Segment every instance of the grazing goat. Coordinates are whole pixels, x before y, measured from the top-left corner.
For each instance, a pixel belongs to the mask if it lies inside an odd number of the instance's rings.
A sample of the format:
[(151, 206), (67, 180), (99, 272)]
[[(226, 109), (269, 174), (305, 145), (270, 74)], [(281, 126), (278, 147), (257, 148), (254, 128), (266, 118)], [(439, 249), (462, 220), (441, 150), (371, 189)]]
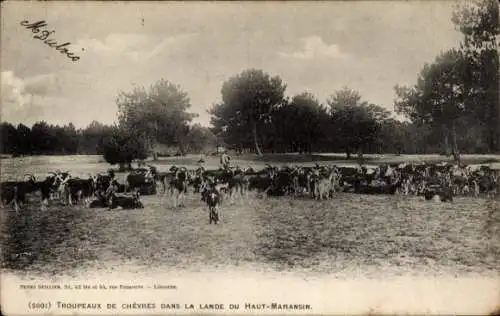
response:
[(188, 192), (188, 173), (186, 168), (182, 167), (178, 169), (173, 167), (171, 170), (174, 174), (174, 176), (170, 182), (170, 187), (171, 193), (173, 200), (173, 207), (175, 208), (179, 206), (183, 207), (184, 205), (185, 194)]
[(35, 179), (32, 175), (28, 175), (30, 176), (29, 180), (25, 181), (12, 181), (2, 182), (1, 187), (1, 201), (2, 205), (7, 204), (8, 206), (13, 205), (16, 212), (17, 212), (19, 208), (19, 204), (25, 204), (27, 201), (27, 194), (33, 193), (39, 189), (39, 187)]
[(215, 185), (211, 185), (210, 189), (205, 189), (202, 193), (202, 200), (208, 205), (209, 209), (209, 224), (213, 224), (211, 223), (217, 224), (219, 220), (219, 212), (218, 207), (220, 204), (221, 200), (221, 196), (220, 192), (216, 189)]

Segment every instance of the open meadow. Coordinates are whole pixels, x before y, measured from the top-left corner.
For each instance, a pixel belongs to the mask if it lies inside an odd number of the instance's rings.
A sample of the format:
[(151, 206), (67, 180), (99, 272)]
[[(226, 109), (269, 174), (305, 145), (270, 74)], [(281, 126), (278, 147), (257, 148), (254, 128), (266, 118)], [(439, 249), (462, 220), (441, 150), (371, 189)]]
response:
[[(222, 222), (215, 226), (208, 224), (208, 211), (199, 194), (188, 194), (185, 208), (172, 209), (170, 198), (161, 194), (143, 197), (144, 209), (125, 210), (89, 209), (82, 206), (51, 206), (45, 211), (40, 211), (38, 204), (33, 204), (17, 213), (4, 208), (1, 213), (2, 270), (21, 275), (77, 275), (83, 271), (118, 269), (132, 265), (140, 270), (156, 269), (196, 271), (237, 269), (319, 275), (327, 274), (342, 278), (354, 276), (375, 277), (385, 275), (464, 275), (468, 273), (497, 276), (500, 269), (500, 202), (496, 199), (457, 197), (453, 203), (435, 203), (416, 197), (338, 193), (331, 200), (321, 201), (290, 197), (264, 198), (252, 193), (248, 197), (227, 201), (221, 206)], [(24, 173), (33, 173), (39, 178), (49, 171), (57, 169), (68, 170), (75, 176), (84, 176), (90, 173), (105, 172), (109, 166), (101, 161), (100, 157), (72, 156), (66, 157), (31, 157), (2, 160), (2, 178), (21, 178)], [(198, 157), (162, 159), (157, 165), (163, 171), (173, 164), (195, 167)], [(269, 162), (241, 160), (236, 162), (258, 167)], [(338, 160), (328, 162), (329, 156), (320, 163), (346, 163)], [(478, 162), (496, 157), (473, 157)], [(215, 158), (208, 157), (208, 169)], [(289, 163), (282, 155), (279, 163)], [(289, 155), (301, 163), (310, 163)]]

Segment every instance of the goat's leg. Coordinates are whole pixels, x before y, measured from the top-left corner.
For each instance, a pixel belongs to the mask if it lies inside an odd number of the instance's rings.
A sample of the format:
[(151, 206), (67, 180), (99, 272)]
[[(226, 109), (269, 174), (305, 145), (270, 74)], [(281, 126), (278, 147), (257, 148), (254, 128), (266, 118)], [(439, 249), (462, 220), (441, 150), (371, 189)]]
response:
[(240, 184), (240, 186), (238, 191), (239, 195), (239, 197), (240, 205), (243, 201), (244, 195), (243, 188)]
[(14, 199), (11, 200), (7, 203), (6, 208), (8, 208), (12, 206), (14, 202)]
[(185, 193), (184, 191), (180, 193), (180, 206), (183, 207), (184, 207)]
[(228, 187), (228, 204), (230, 205), (234, 204), (234, 187)]
[(46, 198), (42, 197), (41, 200), (41, 211), (45, 211), (47, 209), (46, 204), (48, 204), (48, 200)]
[(14, 201), (14, 208), (16, 212), (16, 214), (19, 210), (19, 206), (17, 200), (17, 198), (15, 198)]
[(168, 193), (167, 181), (165, 178), (162, 182), (163, 190), (163, 195), (168, 195), (169, 191)]
[(177, 206), (177, 200), (176, 193), (175, 191), (172, 195), (173, 208), (176, 208)]

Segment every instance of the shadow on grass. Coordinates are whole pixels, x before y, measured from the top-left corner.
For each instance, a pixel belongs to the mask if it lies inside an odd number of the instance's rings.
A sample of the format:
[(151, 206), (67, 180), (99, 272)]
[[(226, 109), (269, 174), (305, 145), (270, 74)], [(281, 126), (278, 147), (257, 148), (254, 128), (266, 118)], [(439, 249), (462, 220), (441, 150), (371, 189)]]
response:
[[(257, 244), (254, 250), (257, 257), (267, 264), (272, 264), (285, 268), (300, 267), (305, 268), (315, 264), (315, 257), (321, 253), (332, 255), (342, 253), (344, 257), (352, 257), (351, 249), (355, 248), (359, 242), (354, 240), (341, 240), (337, 237), (345, 231), (351, 230), (348, 223), (337, 222), (335, 212), (317, 212), (316, 209), (325, 209), (327, 204), (319, 206), (317, 202), (309, 200), (278, 202), (280, 206), (269, 206), (269, 210), (259, 212), (258, 220), (262, 226), (266, 227), (259, 235)], [(303, 207), (296, 207), (298, 203)], [(279, 212), (274, 208), (279, 207)]]
[(92, 237), (92, 231), (84, 225), (88, 220), (88, 214), (69, 208), (58, 207), (43, 211), (29, 208), (22, 210), (22, 215), (11, 212), (3, 212), (2, 217), (2, 235), (1, 239), (2, 251), (2, 268), (17, 270), (37, 270), (37, 267), (44, 267), (45, 272), (50, 270), (54, 273), (61, 269), (79, 266), (87, 260), (94, 260), (96, 257), (93, 251), (88, 247)]

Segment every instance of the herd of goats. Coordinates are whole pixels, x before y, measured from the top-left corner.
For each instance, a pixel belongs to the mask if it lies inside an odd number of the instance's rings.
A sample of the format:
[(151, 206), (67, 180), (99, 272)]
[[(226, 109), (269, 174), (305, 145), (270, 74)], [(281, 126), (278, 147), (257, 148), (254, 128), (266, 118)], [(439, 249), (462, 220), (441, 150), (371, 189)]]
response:
[(23, 181), (7, 181), (1, 183), (1, 198), (2, 206), (13, 206), (16, 211), (22, 206), (27, 204), (29, 196), (35, 196), (44, 210), (50, 201), (67, 205), (82, 203), (91, 208), (101, 207), (118, 208), (142, 208), (141, 195), (164, 194), (172, 197), (173, 207), (184, 206), (184, 196), (190, 191), (201, 195), (201, 200), (207, 203), (211, 211), (224, 200), (239, 195), (243, 197), (253, 190), (268, 196), (309, 196), (314, 199), (320, 200), (333, 198), (335, 192), (347, 192), (365, 194), (395, 194), (423, 196), (427, 200), (453, 201), (454, 196), (499, 196), (500, 177), (498, 171), (483, 165), (460, 166), (446, 163), (437, 164), (419, 163), (413, 164), (382, 165), (375, 167), (360, 166), (356, 167), (334, 166), (285, 166), (280, 168), (268, 165), (258, 171), (251, 168), (230, 167), (208, 170), (201, 166), (197, 169), (189, 170), (185, 167), (172, 166), (168, 172), (159, 172), (156, 167), (147, 165), (131, 171), (121, 184), (115, 176), (114, 171), (110, 170), (105, 174), (92, 175), (87, 178), (72, 177), (69, 172), (51, 172), (44, 180), (38, 180), (32, 175), (26, 175)]

